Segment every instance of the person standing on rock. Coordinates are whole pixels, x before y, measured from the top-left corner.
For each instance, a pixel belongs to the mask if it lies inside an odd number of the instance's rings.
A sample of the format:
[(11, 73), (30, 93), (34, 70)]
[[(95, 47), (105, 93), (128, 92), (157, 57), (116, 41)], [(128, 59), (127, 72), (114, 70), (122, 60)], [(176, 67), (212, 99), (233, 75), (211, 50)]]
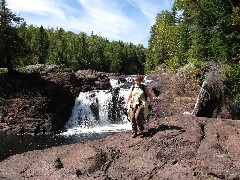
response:
[(142, 76), (138, 74), (135, 78), (135, 85), (131, 86), (131, 87), (129, 90), (129, 91), (124, 108), (127, 109), (128, 114), (131, 119), (132, 124), (133, 136), (131, 137), (136, 138), (138, 134), (138, 128), (139, 130), (139, 135), (141, 135), (144, 129), (144, 127), (143, 123), (148, 113), (148, 108), (147, 97), (151, 98), (149, 99), (151, 100), (155, 99), (148, 90), (146, 86), (147, 85), (142, 84)]

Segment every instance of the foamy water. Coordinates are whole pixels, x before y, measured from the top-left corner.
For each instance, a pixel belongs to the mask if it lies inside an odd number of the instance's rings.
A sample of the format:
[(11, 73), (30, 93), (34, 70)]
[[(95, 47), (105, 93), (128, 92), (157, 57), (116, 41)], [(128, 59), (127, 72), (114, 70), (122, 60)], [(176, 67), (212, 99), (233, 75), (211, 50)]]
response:
[[(84, 134), (91, 133), (97, 133), (99, 134), (109, 132), (119, 132), (131, 130), (131, 124), (128, 120), (123, 108), (127, 94), (128, 94), (129, 87), (123, 88), (125, 82), (122, 82), (117, 79), (110, 79), (110, 81), (112, 88), (111, 90), (97, 90), (86, 92), (80, 92), (79, 96), (76, 98), (74, 107), (72, 111), (72, 115), (66, 125), (67, 131), (60, 134), (66, 136), (71, 136)], [(126, 80), (130, 85), (133, 81), (133, 77), (127, 77)]]

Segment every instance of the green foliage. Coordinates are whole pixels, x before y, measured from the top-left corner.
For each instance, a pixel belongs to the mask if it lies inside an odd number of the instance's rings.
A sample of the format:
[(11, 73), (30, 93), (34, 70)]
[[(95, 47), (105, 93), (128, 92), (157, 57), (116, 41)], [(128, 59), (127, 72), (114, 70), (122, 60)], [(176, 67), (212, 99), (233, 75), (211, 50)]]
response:
[(162, 11), (162, 13), (157, 15), (156, 22), (152, 28), (151, 35), (149, 42), (149, 46), (146, 63), (145, 70), (147, 72), (152, 69), (163, 63), (167, 66), (167, 68), (173, 71), (180, 67), (186, 63), (186, 53), (188, 45), (188, 35), (187, 28), (183, 22), (175, 23), (176, 19), (174, 16), (175, 12)]
[(228, 79), (229, 84), (231, 84), (231, 89), (235, 92), (239, 91), (240, 85), (240, 63), (238, 62), (239, 63), (235, 64), (232, 63), (225, 67), (224, 71), (226, 76)]
[(147, 56), (145, 68), (145, 73), (155, 68), (160, 64), (164, 64), (169, 69), (174, 72), (180, 69), (190, 78), (195, 79), (198, 84), (202, 83), (205, 77), (205, 73), (204, 68), (208, 67), (208, 62), (215, 61), (219, 61), (230, 65), (224, 71), (228, 77), (230, 89), (239, 97), (238, 93), (240, 90), (240, 68), (239, 64), (240, 60), (240, 0), (198, 0), (175, 0), (173, 7), (171, 12), (164, 11), (157, 15), (155, 24), (151, 27), (151, 36), (149, 42), (149, 48), (147, 52)]
[(147, 57), (145, 71), (147, 72), (153, 68), (154, 68), (159, 64), (164, 63), (167, 58), (168, 60), (171, 55), (171, 52), (172, 46), (170, 46), (172, 41), (171, 35), (172, 31), (174, 28), (174, 21), (173, 17), (171, 13), (167, 11), (163, 11), (162, 13), (158, 14), (156, 18), (156, 22), (152, 28), (151, 31), (151, 37), (149, 41), (149, 50), (147, 54)]
[(106, 39), (92, 33), (90, 36), (82, 32), (78, 34), (71, 32), (65, 32), (62, 28), (58, 29), (45, 29), (42, 27), (38, 28), (31, 25), (27, 27), (22, 25), (18, 28), (18, 32), (21, 37), (24, 38), (26, 43), (31, 50), (31, 55), (27, 57), (21, 58), (21, 65), (37, 64), (40, 63), (61, 65), (62, 64), (75, 70), (84, 69), (93, 69), (97, 71), (110, 72), (119, 72), (129, 74), (143, 73), (144, 66), (146, 58), (146, 49), (141, 45), (136, 45), (116, 41), (110, 42)]
[(203, 71), (207, 65), (206, 63), (201, 63), (203, 62), (196, 60), (198, 59), (189, 59), (187, 65), (185, 65), (189, 68), (186, 68), (186, 74), (190, 79), (194, 79), (198, 85), (201, 85), (203, 83), (205, 76), (204, 72)]
[(19, 26), (18, 25), (17, 31), (18, 29), (18, 35), (23, 39), (25, 44), (29, 50), (30, 53), (26, 54), (26, 55), (19, 58), (18, 65), (20, 67), (26, 66), (32, 64), (37, 64), (39, 61), (38, 57), (36, 53), (37, 52), (36, 43), (36, 38), (38, 31), (39, 30), (31, 25), (27, 27), (26, 23), (24, 21), (24, 23)]
[(75, 70), (84, 69), (93, 69), (97, 71), (112, 72), (119, 72), (129, 74), (144, 73), (144, 66), (146, 59), (146, 49), (141, 45), (134, 45), (131, 43), (115, 42), (117, 41), (110, 42), (106, 39), (92, 33), (90, 36), (82, 32), (78, 34), (68, 31), (67, 33), (63, 28), (52, 29), (54, 28), (46, 29), (42, 26), (38, 28), (32, 25), (28, 26), (23, 20), (22, 18), (18, 17), (9, 10), (6, 6), (6, 0), (0, 0), (0, 43), (0, 67), (6, 67), (11, 70), (16, 67), (20, 68), (24, 66), (38, 64), (47, 64), (62, 65), (62, 64)]
[(166, 61), (165, 65), (166, 63), (166, 68), (170, 70), (172, 72), (176, 72), (177, 69), (181, 67), (182, 67), (182, 65), (180, 61), (177, 56), (176, 56), (172, 58), (167, 61)]
[(20, 25), (24, 22), (22, 18), (17, 16), (10, 11), (7, 7), (6, 1), (4, 0), (0, 0), (0, 52), (0, 67), (4, 67), (8, 68), (9, 71), (13, 71), (16, 66), (17, 66), (19, 58), (25, 56), (28, 52), (27, 46), (25, 45), (24, 41), (18, 34), (16, 26)]
[(41, 64), (45, 64), (46, 60), (48, 56), (50, 42), (49, 41), (48, 35), (42, 25), (39, 29), (39, 31), (36, 37), (36, 47), (37, 51), (36, 53), (38, 56), (40, 65)]
[(227, 78), (228, 82), (228, 88), (233, 96), (233, 98), (238, 105), (240, 106), (240, 62), (236, 63), (229, 63), (228, 66), (225, 67), (224, 70), (223, 70)]
[(0, 74), (3, 73), (7, 73), (8, 72), (7, 68), (0, 68)]

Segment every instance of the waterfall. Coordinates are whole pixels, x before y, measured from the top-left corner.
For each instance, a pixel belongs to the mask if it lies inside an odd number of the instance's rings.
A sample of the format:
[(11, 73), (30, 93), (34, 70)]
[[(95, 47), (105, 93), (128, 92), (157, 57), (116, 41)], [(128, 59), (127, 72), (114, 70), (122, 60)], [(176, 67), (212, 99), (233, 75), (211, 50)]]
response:
[(72, 114), (69, 120), (65, 126), (69, 130), (65, 134), (85, 133), (90, 132), (117, 132), (131, 129), (131, 124), (128, 120), (124, 112), (124, 105), (128, 90), (131, 85), (132, 85), (133, 81), (131, 76), (130, 76), (123, 79), (113, 78), (110, 79), (111, 84), (112, 88), (108, 90), (96, 90), (85, 92), (80, 92), (79, 96), (76, 98), (74, 107), (72, 111)]

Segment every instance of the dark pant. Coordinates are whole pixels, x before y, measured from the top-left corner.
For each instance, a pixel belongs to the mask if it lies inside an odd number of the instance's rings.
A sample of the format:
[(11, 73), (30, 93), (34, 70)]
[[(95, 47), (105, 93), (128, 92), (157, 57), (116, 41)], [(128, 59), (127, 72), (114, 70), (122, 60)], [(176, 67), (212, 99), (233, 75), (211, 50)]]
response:
[(133, 131), (137, 131), (139, 127), (139, 130), (142, 131), (144, 130), (143, 121), (144, 123), (144, 116), (143, 111), (144, 113), (144, 109), (143, 105), (139, 105), (139, 107), (137, 104), (136, 108), (133, 108), (133, 109), (130, 114), (130, 115), (132, 122), (132, 127)]

